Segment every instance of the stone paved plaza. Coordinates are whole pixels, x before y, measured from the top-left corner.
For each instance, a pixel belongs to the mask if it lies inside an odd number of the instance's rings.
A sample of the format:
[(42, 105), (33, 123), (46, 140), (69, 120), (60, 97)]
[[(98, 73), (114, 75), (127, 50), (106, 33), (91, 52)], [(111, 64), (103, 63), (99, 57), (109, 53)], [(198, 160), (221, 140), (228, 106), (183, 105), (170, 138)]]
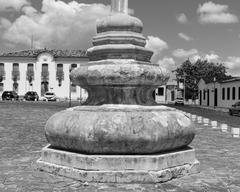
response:
[[(196, 149), (196, 154), (198, 159), (201, 163), (201, 173), (175, 180), (167, 183), (151, 185), (127, 184), (105, 184), (83, 183), (73, 180), (37, 171), (36, 168), (36, 161), (40, 156), (41, 149), (48, 144), (44, 135), (44, 126), (48, 118), (54, 113), (64, 109), (69, 105), (66, 103), (41, 103), (9, 102), (0, 102), (0, 182), (0, 192), (6, 192), (18, 191), (25, 192), (40, 192), (65, 191), (69, 192), (74, 191), (107, 191), (111, 192), (116, 191), (134, 191), (184, 192), (240, 192), (240, 138), (232, 138), (231, 134), (227, 133), (223, 133), (218, 129), (213, 129), (210, 127), (196, 124), (196, 137), (191, 145)], [(227, 114), (221, 113), (221, 118), (225, 117), (226, 122), (228, 118)]]

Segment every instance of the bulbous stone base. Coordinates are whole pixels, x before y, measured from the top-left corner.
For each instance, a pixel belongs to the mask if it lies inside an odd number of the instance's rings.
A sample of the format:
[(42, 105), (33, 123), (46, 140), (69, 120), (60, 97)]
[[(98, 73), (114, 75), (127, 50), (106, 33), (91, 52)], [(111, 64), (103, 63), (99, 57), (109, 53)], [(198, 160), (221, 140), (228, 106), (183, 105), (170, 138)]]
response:
[(90, 154), (152, 154), (166, 151), (170, 151), (184, 147), (191, 143), (194, 137), (195, 133), (193, 125), (188, 117), (174, 109), (162, 106), (154, 106), (122, 105), (105, 105), (101, 106), (82, 106), (69, 109), (58, 113), (52, 116), (48, 121), (45, 128), (47, 140), (54, 148), (83, 153)]

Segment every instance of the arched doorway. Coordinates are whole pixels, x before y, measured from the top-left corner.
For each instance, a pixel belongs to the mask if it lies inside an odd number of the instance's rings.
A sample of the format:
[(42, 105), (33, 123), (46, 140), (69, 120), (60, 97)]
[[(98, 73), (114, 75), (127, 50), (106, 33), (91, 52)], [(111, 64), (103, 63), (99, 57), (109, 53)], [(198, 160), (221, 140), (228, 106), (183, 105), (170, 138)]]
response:
[(18, 92), (18, 86), (19, 86), (17, 82), (14, 82), (13, 85), (13, 91)]
[(46, 81), (42, 82), (41, 83), (41, 96), (42, 96), (47, 92), (49, 91), (49, 83)]

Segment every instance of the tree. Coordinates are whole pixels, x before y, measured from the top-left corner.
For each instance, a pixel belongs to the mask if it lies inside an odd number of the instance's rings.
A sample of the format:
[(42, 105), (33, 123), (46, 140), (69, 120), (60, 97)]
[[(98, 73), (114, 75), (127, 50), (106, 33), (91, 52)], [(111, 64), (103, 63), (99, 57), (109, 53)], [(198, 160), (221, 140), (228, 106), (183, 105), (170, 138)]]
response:
[(182, 65), (175, 70), (177, 78), (181, 81), (185, 81), (185, 87), (186, 95), (185, 93), (186, 99), (196, 99), (196, 98), (198, 94), (198, 87), (197, 85), (200, 80), (200, 79), (204, 79), (205, 83), (213, 82), (215, 77), (217, 81), (221, 81), (226, 80), (232, 78), (232, 76), (228, 75), (226, 75), (226, 67), (221, 63), (216, 63), (210, 62), (206, 60), (198, 60), (194, 63), (192, 63), (189, 59), (182, 63)]

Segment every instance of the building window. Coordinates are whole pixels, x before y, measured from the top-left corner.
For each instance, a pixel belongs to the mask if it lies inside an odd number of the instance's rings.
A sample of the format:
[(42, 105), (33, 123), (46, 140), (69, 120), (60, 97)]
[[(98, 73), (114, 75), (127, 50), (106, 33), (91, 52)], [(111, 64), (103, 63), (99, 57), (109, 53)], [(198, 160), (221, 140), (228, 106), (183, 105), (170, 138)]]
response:
[(30, 64), (27, 65), (27, 71), (26, 75), (27, 81), (30, 83), (28, 84), (32, 84), (32, 82), (34, 79), (34, 65), (30, 63)]
[[(75, 93), (76, 91), (77, 93), (76, 85), (74, 84), (70, 81), (71, 85), (71, 92)], [(71, 64), (70, 68), (70, 72), (76, 68), (77, 68), (77, 64)]]
[(227, 100), (230, 100), (230, 88), (227, 88)]
[(174, 101), (175, 99), (175, 92), (173, 91), (171, 91), (171, 101)]
[(42, 82), (47, 82), (49, 79), (48, 65), (49, 64), (42, 64), (42, 75), (41, 73), (42, 78)]
[(70, 71), (75, 70), (73, 69), (77, 68), (77, 64), (71, 64)]
[(240, 101), (240, 86), (238, 89), (238, 98)]
[(232, 89), (232, 100), (236, 100), (235, 99), (236, 90), (234, 86)]
[(3, 92), (4, 88), (4, 84), (2, 83), (0, 83), (0, 92)]
[(164, 89), (165, 88), (162, 87), (158, 88), (158, 96), (164, 96)]
[(19, 80), (20, 80), (20, 76), (19, 65), (18, 63), (13, 63), (12, 76), (12, 80), (15, 82)]
[(225, 88), (222, 88), (222, 100), (225, 100)]
[(205, 101), (206, 97), (206, 90), (204, 90), (204, 98), (203, 98)]
[(57, 64), (56, 79), (58, 80), (59, 84), (60, 87), (62, 84), (63, 79), (64, 81), (64, 77), (63, 64)]
[(77, 92), (77, 88), (75, 84), (71, 84), (71, 92), (76, 93)]
[(0, 82), (2, 82), (5, 78), (5, 72), (4, 67), (4, 63), (0, 63)]

